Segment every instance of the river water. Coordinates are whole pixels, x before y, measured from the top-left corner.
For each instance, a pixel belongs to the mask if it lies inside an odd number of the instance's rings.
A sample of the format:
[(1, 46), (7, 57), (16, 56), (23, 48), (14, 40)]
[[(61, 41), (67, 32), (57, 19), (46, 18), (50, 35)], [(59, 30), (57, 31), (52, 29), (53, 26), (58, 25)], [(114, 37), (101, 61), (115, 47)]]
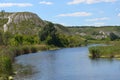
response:
[(89, 50), (88, 52), (88, 47), (78, 47), (76, 48), (65, 48), (57, 50), (53, 50), (41, 52), (25, 55), (21, 55), (23, 56), (16, 57), (16, 63), (19, 63), (25, 65), (30, 65), (34, 66), (35, 70), (39, 71), (38, 72), (29, 77), (19, 79), (22, 80), (120, 80), (120, 61), (118, 60), (112, 59), (103, 59), (91, 60), (88, 56)]

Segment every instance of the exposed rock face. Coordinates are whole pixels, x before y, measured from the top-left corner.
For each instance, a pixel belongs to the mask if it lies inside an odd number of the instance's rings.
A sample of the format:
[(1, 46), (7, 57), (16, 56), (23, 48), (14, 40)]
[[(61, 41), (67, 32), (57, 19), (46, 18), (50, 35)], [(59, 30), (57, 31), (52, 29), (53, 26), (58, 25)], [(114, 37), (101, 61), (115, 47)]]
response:
[(32, 33), (36, 33), (34, 32), (38, 30), (36, 27), (41, 27), (45, 26), (46, 23), (40, 18), (38, 18), (40, 17), (35, 14), (30, 12), (17, 12), (15, 13), (5, 13), (4, 18), (8, 18), (8, 22), (7, 23), (3, 25), (4, 32), (9, 31), (13, 33), (17, 33), (15, 32), (20, 33), (24, 33), (24, 34), (32, 32)]
[[(30, 20), (37, 25), (42, 25), (40, 26), (44, 25), (44, 24), (43, 20), (39, 18), (36, 14), (28, 12), (17, 12), (19, 13), (15, 13), (15, 15), (10, 16), (14, 19), (13, 22), (17, 24), (23, 21), (27, 21)], [(14, 14), (14, 13), (13, 12), (13, 14)]]
[(11, 14), (7, 17), (6, 15), (6, 18), (8, 18), (8, 22), (7, 23), (3, 25), (4, 32), (8, 31), (8, 26), (11, 22), (12, 24), (13, 15), (14, 17), (15, 13)]
[(39, 18), (40, 17), (35, 14), (36, 13), (27, 12), (18, 12), (14, 13), (5, 13), (4, 17), (6, 18), (10, 17), (15, 24), (17, 24), (23, 21), (27, 21), (30, 20), (37, 24), (38, 25), (44, 25), (44, 21), (43, 20)]

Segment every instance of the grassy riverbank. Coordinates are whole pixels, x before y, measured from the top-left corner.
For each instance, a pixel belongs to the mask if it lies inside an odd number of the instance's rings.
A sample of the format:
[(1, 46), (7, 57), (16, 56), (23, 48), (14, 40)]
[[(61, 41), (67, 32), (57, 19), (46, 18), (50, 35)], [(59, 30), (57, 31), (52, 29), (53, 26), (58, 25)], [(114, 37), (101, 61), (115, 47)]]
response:
[(90, 54), (89, 52), (89, 57), (94, 58), (120, 58), (120, 44), (119, 46), (120, 42), (118, 41), (114, 41), (116, 42), (110, 42), (111, 44), (111, 46), (98, 46), (90, 47), (89, 50)]
[(8, 80), (8, 77), (12, 75), (13, 75), (14, 71), (13, 69), (13, 65), (12, 65), (14, 61), (14, 59), (15, 57), (20, 55), (34, 53), (38, 51), (49, 50), (54, 48), (56, 47), (51, 46), (53, 47), (46, 45), (23, 45), (25, 46), (21, 45), (23, 46), (16, 46), (18, 47), (13, 46), (15, 47), (9, 46), (5, 47), (5, 46), (0, 47), (0, 80)]

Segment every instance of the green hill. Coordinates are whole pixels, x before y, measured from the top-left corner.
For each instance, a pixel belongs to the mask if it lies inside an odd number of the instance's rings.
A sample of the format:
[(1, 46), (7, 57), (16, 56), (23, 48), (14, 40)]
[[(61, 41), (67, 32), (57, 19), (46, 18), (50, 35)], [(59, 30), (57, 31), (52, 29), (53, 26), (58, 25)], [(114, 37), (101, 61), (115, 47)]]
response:
[(104, 26), (98, 27), (90, 26), (92, 27), (86, 26), (82, 27), (68, 27), (68, 28), (73, 34), (77, 34), (84, 37), (88, 37), (94, 39), (101, 39), (110, 38), (111, 36), (111, 34), (113, 34), (119, 37), (120, 37), (120, 26)]

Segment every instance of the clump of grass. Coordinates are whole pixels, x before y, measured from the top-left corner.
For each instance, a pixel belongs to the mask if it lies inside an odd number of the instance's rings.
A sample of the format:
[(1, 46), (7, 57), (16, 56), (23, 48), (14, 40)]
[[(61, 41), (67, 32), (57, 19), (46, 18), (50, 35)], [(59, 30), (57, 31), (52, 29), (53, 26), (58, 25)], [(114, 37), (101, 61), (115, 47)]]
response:
[(12, 75), (12, 71), (13, 73), (12, 68), (12, 62), (9, 56), (2, 54), (0, 54), (0, 78), (4, 80), (7, 80), (8, 76)]
[(22, 46), (24, 47), (21, 47), (23, 52), (22, 54), (26, 54), (30, 53), (30, 47), (26, 46)]
[(31, 46), (30, 51), (32, 53), (34, 53), (38, 51), (36, 47), (35, 46)]
[(99, 49), (95, 47), (90, 47), (92, 48), (89, 48), (90, 53), (91, 53), (90, 57), (95, 58), (99, 58), (100, 56), (100, 50)]
[(9, 52), (8, 53), (12, 55), (14, 59), (14, 57), (24, 54), (23, 53), (23, 51), (21, 47), (12, 47), (8, 48), (9, 50)]
[(34, 47), (38, 48), (36, 49), (41, 51), (45, 50), (49, 50), (50, 49), (48, 45), (35, 45)]
[(89, 48), (90, 56), (90, 57), (95, 58), (119, 58), (120, 56), (120, 46), (94, 46), (96, 47), (91, 47)]

